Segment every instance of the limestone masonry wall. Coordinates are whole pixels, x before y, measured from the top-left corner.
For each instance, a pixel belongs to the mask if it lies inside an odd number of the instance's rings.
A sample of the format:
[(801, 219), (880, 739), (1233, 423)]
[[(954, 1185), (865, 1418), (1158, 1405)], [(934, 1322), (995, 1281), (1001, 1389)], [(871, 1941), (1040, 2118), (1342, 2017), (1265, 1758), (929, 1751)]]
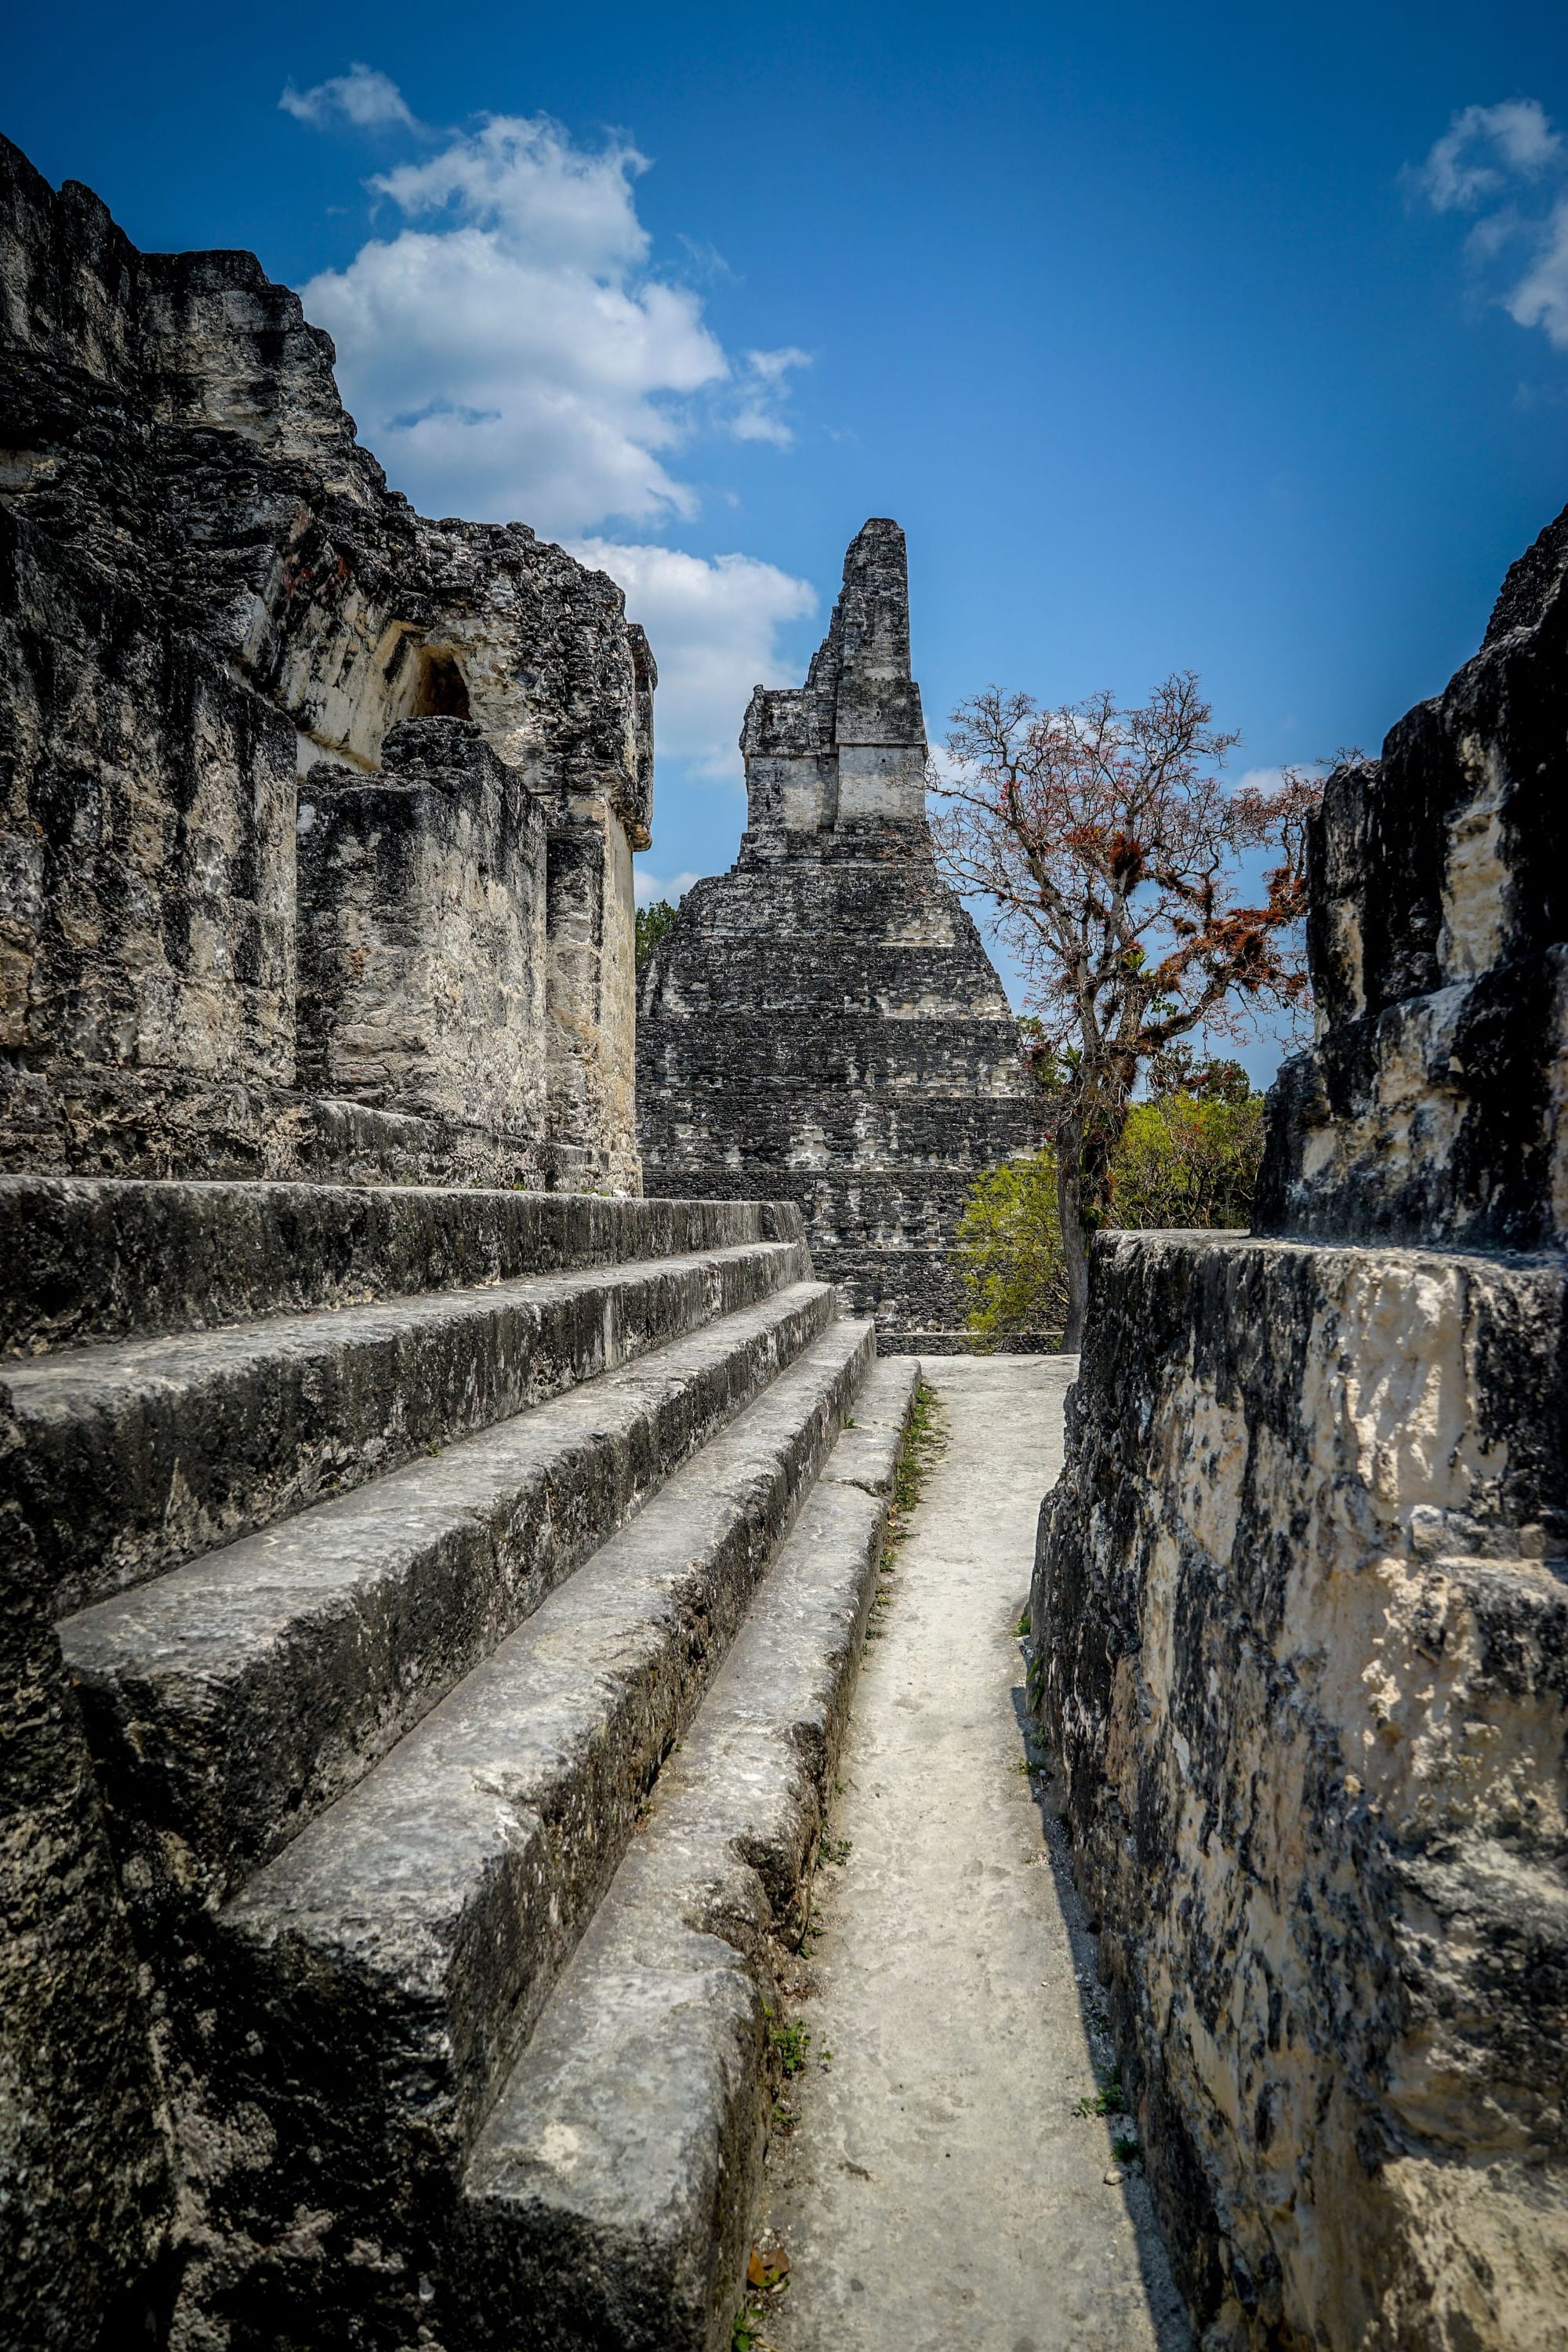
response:
[(875, 1316), (883, 1349), (963, 1348), (963, 1298), (951, 1257), (956, 1224), (976, 1172), (1035, 1143), (1034, 1118), (1013, 1015), (972, 919), (937, 873), (924, 813), (926, 742), (918, 687), (910, 677), (905, 539), (895, 522), (869, 521), (851, 546), (830, 628), (801, 689), (756, 689), (743, 722), (749, 821), (736, 867), (694, 886), (643, 975), (638, 1040), (638, 1117), (646, 1182), (649, 1192), (792, 1198), (803, 1206), (816, 1268), (837, 1284), (847, 1311)]
[(545, 929), (546, 824), (537, 801), (468, 722), (445, 717), (400, 721), (383, 744), (384, 778), (318, 764), (303, 782), (299, 808), (300, 964), (299, 1059), (302, 1083), (323, 1094), (400, 1102), (408, 1108), (510, 1134), (542, 1133), (546, 1127)]
[(1095, 1247), (1089, 1338), (1070, 1406), (1068, 1468), (1043, 1508), (1032, 1602), (1033, 1694), (1058, 1760), (1079, 1882), (1103, 1923), (1102, 1951), (1130, 2091), (1169, 2242), (1206, 2347), (1436, 2352), (1568, 2346), (1568, 2155), (1563, 2056), (1568, 2035), (1568, 1329), (1564, 1244), (1564, 894), (1568, 889), (1568, 515), (1511, 572), (1479, 656), (1390, 735), (1381, 758), (1331, 777), (1312, 843), (1310, 944), (1319, 1010), (1316, 1043), (1277, 1082), (1255, 1236), (1107, 1235)]
[[(526, 529), (425, 520), (388, 488), (338, 401), (331, 342), (247, 254), (141, 255), (76, 183), (55, 194), (13, 146), (0, 148), (0, 1166), (128, 1173), (275, 1174), (636, 1184), (631, 850), (648, 842), (654, 664), (617, 589)], [(432, 819), (465, 754), (446, 752), (447, 786), (378, 782), (391, 731), (412, 719), (474, 730), (502, 826), (483, 877), (457, 877), (492, 823), (396, 861), (395, 810)], [(468, 891), (489, 908), (471, 943), (501, 955), (503, 1071), (414, 1075), (439, 1034), (444, 1052), (479, 1007), (453, 1015), (428, 958), (459, 957), (456, 906)], [(411, 1062), (363, 1053), (342, 988), (366, 921), (379, 940), (361, 992), (424, 1009)], [(363, 901), (373, 865), (349, 856), (346, 831), (373, 815), (391, 899), (372, 917)], [(301, 779), (332, 762), (306, 809), (331, 808), (330, 853), (296, 829)], [(318, 961), (300, 993), (301, 921)]]

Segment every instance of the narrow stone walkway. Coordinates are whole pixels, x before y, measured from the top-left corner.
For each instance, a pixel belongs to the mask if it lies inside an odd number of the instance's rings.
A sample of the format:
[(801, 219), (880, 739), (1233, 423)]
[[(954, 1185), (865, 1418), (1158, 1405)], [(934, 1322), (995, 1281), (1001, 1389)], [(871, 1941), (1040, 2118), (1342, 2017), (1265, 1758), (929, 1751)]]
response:
[(792, 2352), (1176, 2352), (1191, 2343), (1139, 2170), (1108, 2184), (1114, 2126), (1076, 2111), (1111, 2057), (1095, 1978), (1095, 1946), (1068, 1878), (1054, 1818), (1038, 1808), (1025, 1765), (1018, 1617), (1026, 1599), (1038, 1500), (1059, 1469), (1067, 1361), (1016, 1359), (928, 1360), (947, 1445), (931, 1470), (862, 1666), (828, 1851), (844, 1856), (820, 1871), (809, 1992), (795, 2012), (809, 2032), (805, 2064), (788, 2086), (799, 2121), (774, 2137), (763, 2245), (777, 2240), (791, 2260), (787, 2289), (757, 2297), (756, 2342)]

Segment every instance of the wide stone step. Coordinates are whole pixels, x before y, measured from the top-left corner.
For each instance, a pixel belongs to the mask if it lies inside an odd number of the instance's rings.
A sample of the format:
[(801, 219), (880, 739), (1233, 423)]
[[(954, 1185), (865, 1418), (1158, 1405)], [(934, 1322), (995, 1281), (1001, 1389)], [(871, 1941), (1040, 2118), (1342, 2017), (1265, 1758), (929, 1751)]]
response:
[(307, 1829), (220, 1914), (213, 1936), (213, 1971), (193, 1970), (191, 2037), (209, 2042), (205, 2069), (219, 2109), (250, 2118), (241, 2140), (215, 2130), (208, 2199), (250, 2234), (252, 2261), (229, 2252), (192, 2294), (215, 2305), (234, 2346), (328, 2341), (353, 2322), (362, 2341), (416, 2342), (426, 2313), (414, 2289), (446, 2230), (461, 2164), (493, 2097), (616, 1867), (665, 1759), (682, 1733), (870, 1368), (871, 1326), (837, 1324), (416, 1727), (353, 1790)]
[(710, 1254), (571, 1273), (72, 1351), (16, 1368), (0, 1388), (22, 1450), (16, 1475), (39, 1569), (60, 1612), (75, 1610), (374, 1476), (431, 1447), (490, 1425), (697, 1326), (765, 1297), (810, 1271), (804, 1243), (758, 1243)]
[(661, 1484), (831, 1326), (837, 1307), (830, 1286), (807, 1281), (702, 1328), (479, 1435), (65, 1620), (58, 1632), (80, 1698), (117, 1837), (150, 1936), (179, 1937), (178, 1914), (224, 1898), (350, 1787)]
[(773, 1961), (781, 1932), (792, 1927), (823, 1815), (872, 1593), (896, 1460), (919, 1375), (918, 1364), (894, 1360), (877, 1366), (823, 1475), (763, 1587), (684, 1743), (661, 1776), (651, 1808), (480, 2136), (468, 2168), (454, 2259), (436, 2291), (434, 2320), (445, 2343), (516, 2352), (580, 2352), (611, 2343), (629, 2352), (719, 2352), (729, 2345), (756, 2202), (770, 2103), (769, 2024), (779, 2002)]
[(803, 1237), (799, 1212), (789, 1205), (725, 1200), (662, 1200), (409, 1186), (111, 1180), (0, 1176), (0, 1352), (28, 1354), (84, 1342), (242, 1322), (265, 1315), (317, 1309), (543, 1275)]

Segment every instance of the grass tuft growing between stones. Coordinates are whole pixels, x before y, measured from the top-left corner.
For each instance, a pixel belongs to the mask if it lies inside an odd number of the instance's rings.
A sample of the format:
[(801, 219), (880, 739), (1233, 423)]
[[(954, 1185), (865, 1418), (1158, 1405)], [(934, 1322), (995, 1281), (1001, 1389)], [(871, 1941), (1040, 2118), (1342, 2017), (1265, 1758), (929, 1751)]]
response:
[(892, 1548), (907, 1538), (910, 1521), (931, 1468), (946, 1449), (947, 1440), (936, 1391), (922, 1377), (916, 1386), (909, 1423), (896, 1468), (888, 1543)]
[(1107, 2117), (1125, 2115), (1131, 2112), (1121, 2079), (1120, 2064), (1112, 2066), (1100, 2087), (1092, 2096), (1080, 2097), (1073, 2112), (1081, 2116)]
[(803, 2071), (806, 2063), (811, 2034), (809, 2030), (801, 2021), (772, 2021), (769, 2027), (769, 2040), (785, 2077), (793, 2077)]

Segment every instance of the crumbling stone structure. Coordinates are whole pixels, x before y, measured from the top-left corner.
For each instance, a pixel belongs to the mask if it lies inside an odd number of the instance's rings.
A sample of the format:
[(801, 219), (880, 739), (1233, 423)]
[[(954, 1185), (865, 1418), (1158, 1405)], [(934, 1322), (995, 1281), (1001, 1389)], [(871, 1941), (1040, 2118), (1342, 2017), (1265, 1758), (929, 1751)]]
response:
[(1568, 2344), (1568, 512), (1512, 568), (1478, 656), (1390, 734), (1380, 759), (1333, 774), (1311, 840), (1310, 950), (1320, 1016), (1316, 1042), (1276, 1083), (1254, 1235), (1106, 1235), (1095, 1246), (1089, 1339), (1070, 1407), (1068, 1469), (1043, 1509), (1031, 1613), (1036, 1700), (1060, 1765), (1080, 1885), (1098, 1913), (1124, 2071), (1174, 2263), (1215, 2352), (1312, 2344), (1327, 2352), (1547, 2352)]
[(423, 521), (388, 491), (335, 400), (328, 344), (247, 256), (140, 256), (85, 189), (52, 191), (0, 149), (0, 365), (15, 441), (0, 457), (0, 2340), (21, 2352), (589, 2351), (717, 2352), (731, 2342), (771, 2113), (781, 1952), (798, 1929), (877, 1569), (913, 1378), (815, 1275), (794, 1204), (631, 1198), (632, 845), (647, 835), (651, 663), (612, 585), (528, 532)]
[(855, 1314), (874, 1315), (883, 1349), (936, 1351), (965, 1347), (962, 1290), (952, 1258), (956, 1223), (976, 1173), (1037, 1141), (1015, 1021), (972, 919), (938, 874), (925, 817), (926, 740), (919, 690), (911, 677), (905, 537), (894, 521), (870, 520), (850, 547), (830, 628), (801, 689), (755, 689), (742, 727), (749, 824), (734, 869), (695, 885), (643, 974), (638, 1024), (638, 1122), (647, 1190), (731, 1197), (760, 1190), (801, 1203), (816, 1264)]
[(616, 587), (528, 530), (425, 520), (388, 487), (337, 398), (331, 342), (247, 254), (142, 255), (84, 187), (51, 191), (13, 146), (0, 146), (0, 1167), (85, 1171), (589, 1182), (637, 1189), (631, 853), (649, 840), (653, 662)]

